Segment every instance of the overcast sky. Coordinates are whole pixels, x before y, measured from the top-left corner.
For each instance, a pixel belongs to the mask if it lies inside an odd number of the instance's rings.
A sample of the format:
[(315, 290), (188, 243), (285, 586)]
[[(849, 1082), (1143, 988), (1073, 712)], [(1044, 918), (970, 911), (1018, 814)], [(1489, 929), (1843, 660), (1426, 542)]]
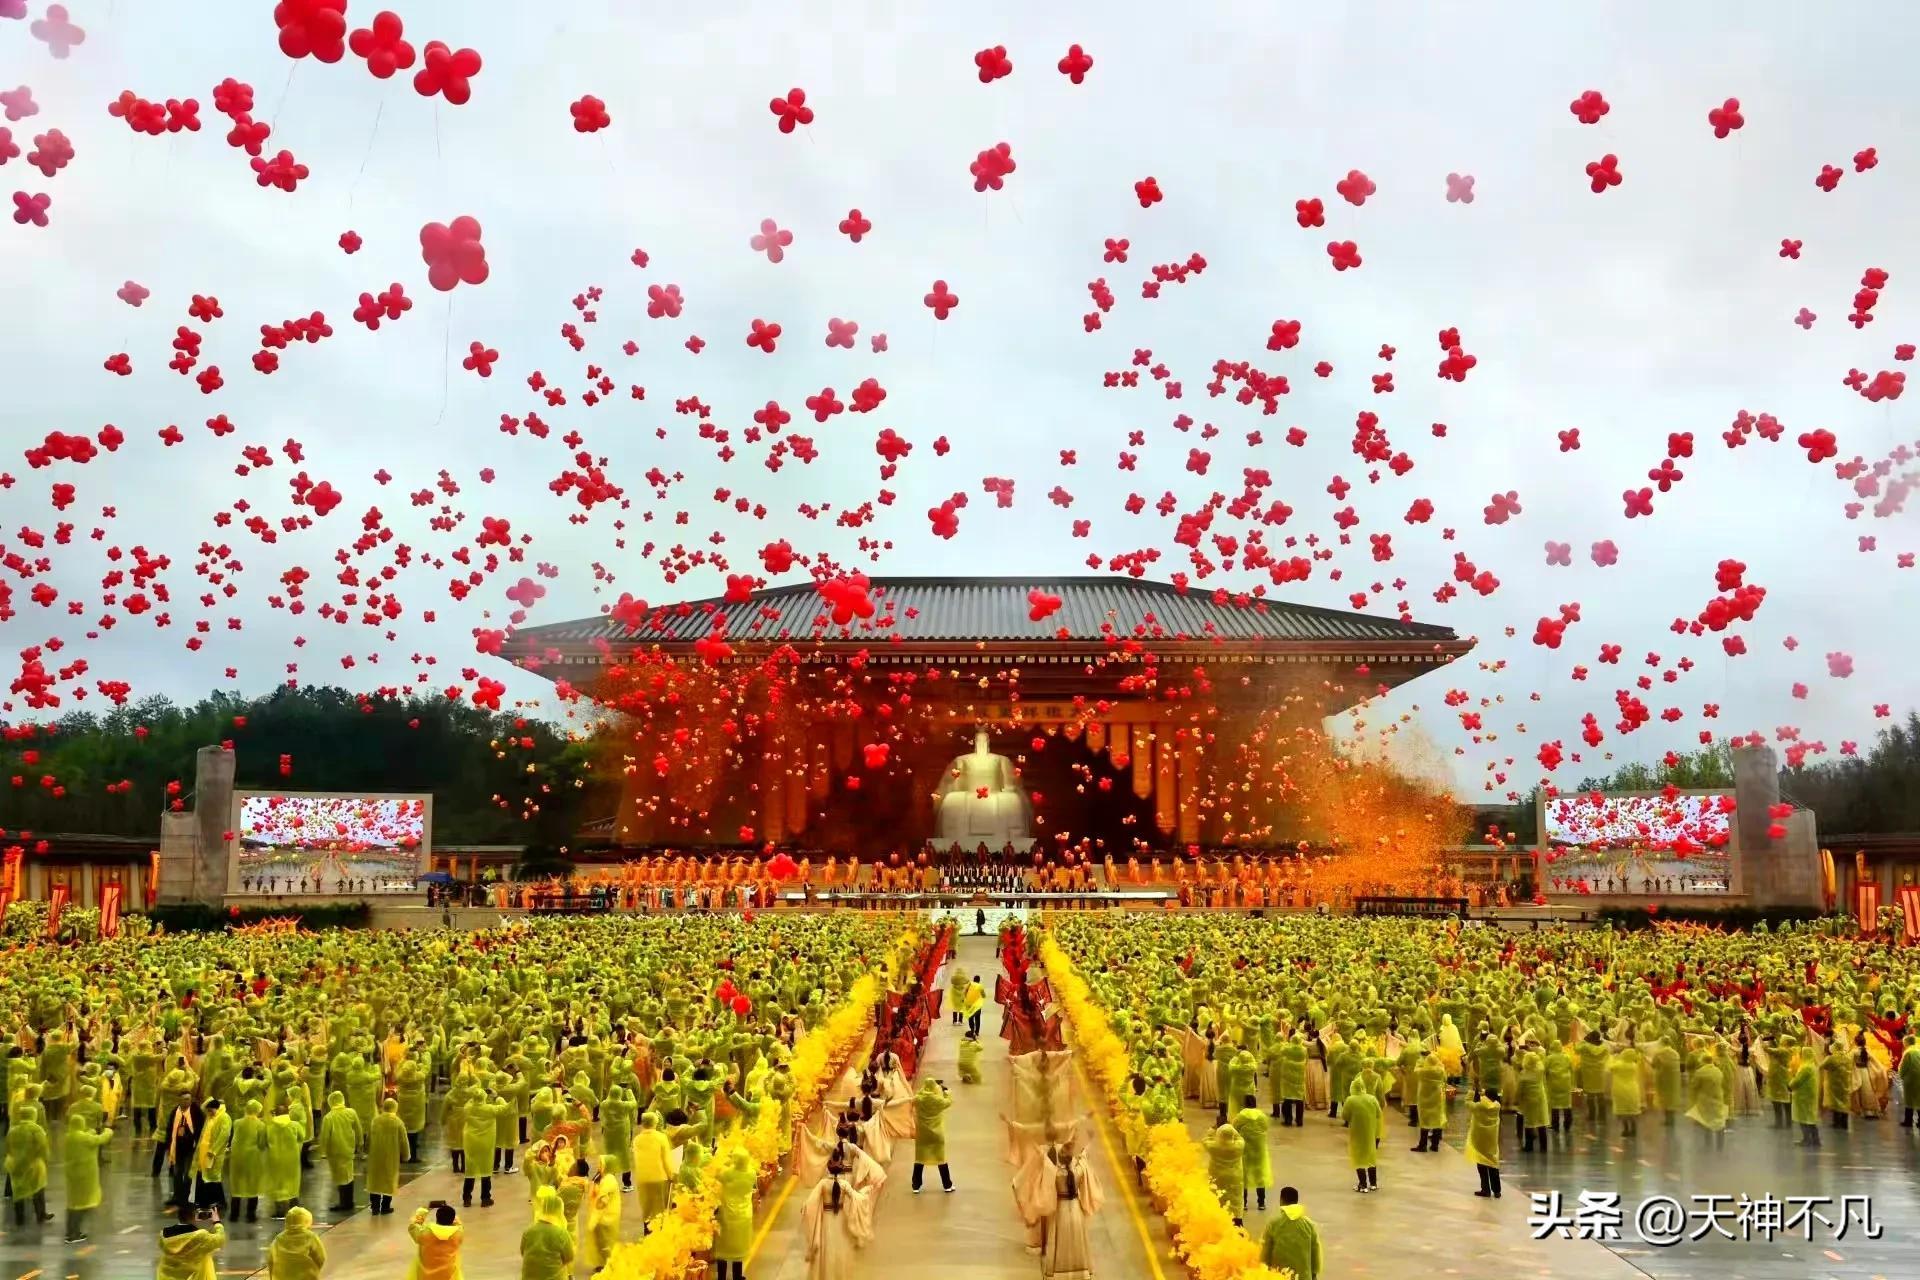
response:
[[(1872, 404), (1842, 383), (1848, 371), (1905, 370), (1894, 345), (1917, 340), (1913, 95), (1876, 54), (1916, 35), (1909, 9), (1869, 5), (1839, 20), (1806, 5), (1343, 5), (973, 4), (482, 5), (415, 0), (400, 7), (409, 40), (474, 47), (486, 61), (465, 107), (417, 96), (407, 72), (381, 83), (351, 54), (334, 66), (283, 57), (266, 3), (74, 2), (87, 41), (57, 62), (21, 21), (0, 20), (0, 87), (29, 86), (39, 114), (6, 124), (23, 153), (50, 126), (71, 138), (76, 158), (52, 179), (9, 159), (0, 186), (54, 197), (46, 229), (0, 221), (0, 291), (13, 315), (0, 354), (4, 551), (53, 561), (38, 579), (7, 575), (17, 616), (0, 627), (8, 655), (57, 635), (99, 678), (188, 699), (219, 685), (259, 693), (281, 680), (446, 686), (469, 664), (535, 698), (546, 684), (474, 653), (472, 628), (504, 624), (507, 587), (539, 561), (557, 567), (532, 622), (592, 615), (624, 589), (656, 603), (725, 590), (712, 566), (668, 586), (641, 544), (718, 550), (744, 573), (771, 539), (856, 563), (861, 536), (889, 542), (873, 573), (1053, 575), (1086, 571), (1085, 557), (1159, 547), (1155, 578), (1192, 568), (1152, 503), (1169, 488), (1185, 512), (1264, 467), (1295, 516), (1266, 539), (1333, 533), (1332, 512), (1355, 507), (1354, 544), (1276, 597), (1391, 614), (1397, 605), (1482, 640), (1474, 660), (1389, 699), (1450, 752), (1467, 798), (1532, 783), (1541, 740), (1575, 751), (1586, 711), (1628, 757), (1693, 746), (1701, 729), (1870, 741), (1874, 705), (1920, 702), (1913, 652), (1915, 514), (1846, 516), (1853, 488), (1792, 444), (1816, 427), (1871, 464), (1920, 435), (1908, 399)], [(312, 612), (342, 591), (333, 557), (372, 505), (415, 551), (446, 556), (495, 515), (534, 539), (520, 565), (451, 600), (455, 564), (402, 571), (395, 636)], [(312, 171), (294, 194), (258, 187), (210, 93), (228, 75), (253, 85), (256, 117)], [(1668, 628), (1715, 595), (1714, 565), (1731, 556), (1768, 592), (1740, 658)], [(465, 213), (481, 221), (492, 278), (446, 296), (427, 287), (418, 229)], [(109, 546), (171, 556), (169, 628), (101, 603)], [(345, 494), (339, 510), (271, 547), (212, 516), (240, 499), (277, 523), (299, 469)], [(578, 525), (547, 483), (571, 467), (570, 428), (631, 498), (622, 550), (611, 504)], [(888, 427), (914, 444), (874, 525), (853, 531), (798, 514), (803, 502), (853, 508), (879, 492), (874, 437)], [(199, 133), (136, 135), (105, 109), (122, 92), (200, 100)], [(1674, 431), (1692, 431), (1697, 452), (1650, 519), (1625, 520), (1621, 491), (1645, 485)], [(127, 434), (117, 455), (30, 471), (22, 454), (52, 431), (93, 434), (111, 422)], [(1216, 359), (1288, 376), (1274, 417), (1204, 390)], [(777, 398), (820, 454), (770, 473), (749, 414)], [(254, 373), (259, 327), (317, 310), (335, 335)], [(1372, 411), (1414, 470), (1371, 483), (1349, 447), (1358, 411)], [(228, 384), (211, 396), (165, 366), (176, 325), (197, 329)], [(815, 424), (800, 402), (829, 385), (843, 402), (869, 376), (888, 391), (879, 410)], [(1612, 695), (1645, 672), (1648, 707), (1686, 713), (1621, 739)], [(399, 281), (416, 306), (374, 334), (350, 318), (358, 295)], [(1499, 741), (1473, 745), (1441, 700), (1448, 687), (1505, 702), (1483, 721)], [(238, 594), (199, 608), (203, 540), (231, 546)], [(1500, 578), (1498, 592), (1434, 602), (1457, 551)], [(1147, 347), (1185, 393), (1102, 387)], [(436, 533), (407, 498), (447, 470), (458, 529)], [(1003, 139), (1018, 165), (1001, 192), (975, 193), (967, 165)], [(1729, 450), (1720, 435), (1741, 409), (1777, 415), (1785, 437)], [(1530, 643), (1536, 620), (1576, 601), (1581, 615), (1557, 652)], [(1150, 267), (1199, 253), (1206, 271), (1144, 300)], [(1463, 385), (1435, 377), (1447, 326), (1479, 361)], [(803, 86), (815, 123), (783, 136), (768, 99)], [(292, 564), (313, 572), (300, 619), (268, 605)], [(1845, 318), (1867, 267), (1890, 274), (1866, 328)], [(952, 541), (932, 537), (926, 510), (957, 490), (970, 496)], [(728, 463), (674, 402), (693, 395), (732, 438)], [(586, 93), (606, 101), (611, 128), (574, 133), (568, 105)], [(646, 286), (674, 283), (687, 299), (680, 319), (647, 319)], [(795, 235), (778, 266), (748, 246), (763, 217)], [(501, 434), (499, 416), (534, 410), (555, 428), (546, 440)], [(1014, 74), (983, 86), (973, 54), (1006, 45)], [(1746, 126), (1717, 141), (1705, 113), (1738, 96)], [(74, 544), (33, 551), (21, 532), (75, 522)], [(1583, 170), (1615, 153), (1624, 183), (1595, 196)], [(489, 381), (459, 368), (474, 339), (501, 352)], [(1116, 296), (1099, 332), (1082, 330), (1096, 277)], [(1076, 41), (1096, 60), (1077, 87), (1054, 67)], [(773, 356), (744, 344), (756, 317), (784, 326)], [(921, 302), (937, 277), (961, 299), (942, 323)], [(1378, 185), (1359, 209), (1334, 190), (1351, 168)], [(206, 325), (185, 314), (191, 294), (217, 294), (226, 316)], [(1568, 106), (1591, 87), (1612, 109), (1590, 128)], [(602, 405), (582, 405), (590, 362), (617, 384)], [(823, 344), (830, 317), (859, 322), (853, 351)], [(1522, 513), (1491, 528), (1481, 507), (1510, 489)], [(1364, 266), (1333, 271), (1328, 240), (1355, 240)], [(1302, 322), (1298, 347), (1265, 349), (1276, 319)], [(874, 224), (857, 246), (835, 229), (855, 206)], [(524, 381), (536, 368), (569, 399), (552, 409)], [(1014, 507), (996, 511), (984, 476), (1016, 480)], [(719, 488), (767, 506), (760, 521), (714, 501)], [(1325, 228), (1299, 228), (1295, 200), (1325, 201)], [(1472, 204), (1446, 202), (1449, 172), (1474, 177)], [(652, 467), (685, 477), (658, 501), (643, 476)], [(606, 291), (586, 325), (570, 299), (593, 284)], [(272, 466), (235, 475), (251, 444), (272, 449)], [(1133, 184), (1152, 175), (1166, 198), (1143, 210)], [(115, 297), (128, 279), (153, 291), (137, 311)], [(1394, 559), (1374, 564), (1368, 534), (1391, 533)], [(1241, 570), (1205, 582), (1247, 589), (1267, 579)], [(1126, 264), (1102, 262), (1107, 237), (1130, 240)], [(79, 490), (64, 515), (48, 505), (56, 481)], [(1823, 163), (1846, 170), (1832, 194), (1814, 186)], [(1435, 505), (1430, 525), (1401, 519), (1417, 497)], [(1571, 566), (1548, 566), (1547, 541), (1571, 543)], [(1619, 546), (1613, 568), (1588, 558), (1602, 538)], [(198, 653), (183, 647), (199, 617), (213, 625)], [(1206, 476), (1184, 468), (1192, 447), (1212, 453)], [(1624, 646), (1620, 667), (1595, 662), (1602, 642)], [(391, 560), (384, 548), (354, 558), (367, 574)], [(60, 593), (44, 610), (27, 593), (42, 580)], [(1827, 653), (1850, 655), (1851, 677), (1830, 676)], [(1136, 429), (1138, 471), (1116, 468)], [(1607, 767), (1593, 751), (1562, 780)]]

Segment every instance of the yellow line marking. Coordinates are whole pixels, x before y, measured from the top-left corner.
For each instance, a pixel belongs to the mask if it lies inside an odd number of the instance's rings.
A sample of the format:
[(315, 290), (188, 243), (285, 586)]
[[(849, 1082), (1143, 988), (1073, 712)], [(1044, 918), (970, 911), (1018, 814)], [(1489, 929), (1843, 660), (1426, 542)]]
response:
[(750, 1265), (756, 1258), (780, 1213), (798, 1182), (797, 1175), (789, 1175), (787, 1181), (773, 1201), (752, 1241), (745, 1263)]
[(1130, 1160), (1124, 1161), (1117, 1156), (1108, 1134), (1107, 1106), (1105, 1096), (1091, 1088), (1083, 1063), (1075, 1051), (1074, 1058), (1075, 1070), (1083, 1091), (1092, 1103), (1096, 1132), (1109, 1165), (1113, 1169), (1129, 1214), (1136, 1228), (1154, 1280), (1166, 1280), (1150, 1229), (1136, 1201), (1133, 1191), (1134, 1171)]

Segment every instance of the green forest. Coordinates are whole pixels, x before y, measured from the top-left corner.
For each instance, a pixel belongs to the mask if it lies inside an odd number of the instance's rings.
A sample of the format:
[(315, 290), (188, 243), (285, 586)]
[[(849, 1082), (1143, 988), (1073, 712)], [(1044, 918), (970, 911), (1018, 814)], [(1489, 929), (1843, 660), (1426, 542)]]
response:
[(434, 795), (433, 838), (437, 845), (501, 843), (545, 848), (566, 844), (580, 823), (611, 812), (617, 788), (596, 783), (590, 743), (569, 740), (546, 721), (494, 713), (439, 697), (402, 699), (370, 697), (331, 687), (285, 688), (251, 700), (220, 692), (184, 708), (158, 696), (101, 714), (76, 711), (48, 725), (5, 725), (5, 789), (0, 791), (0, 828), (51, 833), (156, 837), (159, 813), (176, 799), (190, 807), (196, 749), (225, 741), (236, 751), (236, 785), (242, 788), (366, 792), (430, 792)]

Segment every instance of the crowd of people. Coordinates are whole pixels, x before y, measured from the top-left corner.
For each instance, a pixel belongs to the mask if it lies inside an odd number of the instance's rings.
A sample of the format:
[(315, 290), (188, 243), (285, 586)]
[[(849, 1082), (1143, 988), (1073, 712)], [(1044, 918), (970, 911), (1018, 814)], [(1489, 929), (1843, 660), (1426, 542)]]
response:
[[(102, 1198), (102, 1153), (132, 1139), (131, 1171), (151, 1176), (163, 1280), (189, 1280), (224, 1247), (226, 1224), (276, 1219), (275, 1271), (312, 1280), (326, 1263), (314, 1215), (392, 1214), (403, 1176), (445, 1178), (443, 1201), (407, 1222), (423, 1264), (458, 1253), (465, 1214), (491, 1211), (517, 1177), (528, 1209), (522, 1274), (540, 1280), (599, 1265), (661, 1218), (677, 1187), (718, 1187), (713, 1260), (741, 1280), (762, 1170), (721, 1139), (774, 1106), (807, 1195), (802, 1224), (812, 1280), (843, 1280), (867, 1241), (897, 1143), (913, 1143), (912, 1191), (954, 1187), (944, 1131), (954, 1091), (921, 1063), (935, 1025), (955, 1026), (960, 1086), (979, 1083), (988, 1000), (997, 1005), (1013, 1083), (1003, 1107), (1014, 1207), (1049, 1277), (1090, 1276), (1087, 1227), (1104, 1193), (1073, 1106), (1060, 1008), (1020, 921), (1001, 924), (992, 986), (952, 959), (953, 926), (925, 929), (903, 916), (840, 912), (534, 919), (475, 934), (262, 929), (0, 951), (0, 989), (7, 993), (5, 1189), (17, 1233), (46, 1229), (64, 1211), (63, 1239), (79, 1245)], [(1438, 1151), (1459, 1109), (1477, 1196), (1501, 1197), (1503, 1163), (1570, 1147), (1581, 1133), (1632, 1148), (1644, 1123), (1688, 1127), (1715, 1150), (1731, 1124), (1766, 1126), (1805, 1147), (1866, 1120), (1920, 1130), (1920, 1058), (1909, 1022), (1920, 993), (1915, 957), (1825, 923), (1733, 934), (1680, 925), (1513, 934), (1451, 921), (1287, 915), (1059, 913), (1047, 925), (1086, 981), (1130, 1065), (1119, 1128), (1137, 1168), (1154, 1126), (1189, 1125), (1205, 1153), (1207, 1181), (1235, 1220), (1269, 1210), (1276, 1149), (1314, 1114), (1344, 1126), (1355, 1194), (1380, 1192), (1390, 1124), (1404, 1123), (1414, 1156)], [(883, 981), (869, 1043), (823, 1108), (791, 1115), (793, 1047), (868, 973)], [(1293, 1187), (1278, 1188), (1262, 1237), (1271, 1261), (1312, 1269), (1322, 1247)], [(49, 1169), (64, 1172), (51, 1205)]]
[[(315, 1213), (392, 1213), (403, 1171), (440, 1179), (428, 1136), (430, 1112), (451, 1166), (443, 1208), (416, 1214), (409, 1225), (423, 1258), (458, 1251), (461, 1212), (487, 1212), (518, 1172), (533, 1208), (523, 1276), (554, 1280), (570, 1271), (574, 1248), (599, 1265), (620, 1239), (644, 1233), (677, 1186), (696, 1182), (723, 1135), (768, 1107), (789, 1107), (788, 1058), (800, 1036), (826, 1018), (865, 973), (886, 981), (881, 1030), (896, 1051), (925, 1033), (930, 975), (906, 917), (836, 913), (774, 917), (538, 920), (473, 934), (342, 931), (139, 936), (58, 948), (26, 947), (0, 953), (0, 989), (8, 994), (5, 1171), (16, 1231), (54, 1220), (47, 1200), (49, 1161), (64, 1165), (65, 1240), (84, 1242), (87, 1214), (101, 1203), (101, 1149), (131, 1134), (137, 1170), (152, 1174), (155, 1208), (174, 1218), (159, 1241), (161, 1280), (189, 1280), (223, 1247), (228, 1223), (280, 1220), (270, 1256), (290, 1275), (314, 1275), (325, 1258), (311, 1224)], [(737, 1220), (751, 1217), (756, 1170), (723, 1169), (719, 1259), (739, 1262)], [(310, 1166), (321, 1175), (329, 1203), (309, 1199)]]
[[(1193, 1122), (1203, 1140), (1211, 1185), (1237, 1221), (1264, 1204), (1273, 1180), (1269, 1138), (1321, 1114), (1345, 1126), (1355, 1194), (1380, 1191), (1386, 1125), (1402, 1115), (1416, 1154), (1439, 1152), (1452, 1110), (1466, 1110), (1465, 1152), (1476, 1174), (1475, 1196), (1500, 1198), (1502, 1162), (1571, 1147), (1577, 1131), (1633, 1149), (1643, 1122), (1691, 1128), (1713, 1150), (1732, 1124), (1768, 1125), (1785, 1142), (1818, 1148), (1823, 1133), (1886, 1117), (1906, 1129), (1920, 1126), (1920, 1059), (1910, 1021), (1920, 994), (1920, 964), (1913, 951), (1862, 939), (1830, 922), (1731, 934), (1681, 924), (1634, 931), (1549, 929), (1523, 935), (1447, 922), (1296, 915), (1275, 919), (1186, 914), (1165, 918), (1062, 916), (1053, 927), (1131, 1059), (1123, 1131), (1135, 1140), (1156, 1125)], [(1291, 1232), (1284, 1210), (1266, 1229)]]

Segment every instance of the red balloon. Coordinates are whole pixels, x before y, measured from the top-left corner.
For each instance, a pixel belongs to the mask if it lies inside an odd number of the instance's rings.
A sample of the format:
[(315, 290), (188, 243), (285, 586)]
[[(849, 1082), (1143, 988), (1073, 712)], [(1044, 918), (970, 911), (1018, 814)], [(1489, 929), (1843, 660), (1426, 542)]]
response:
[(810, 125), (814, 119), (814, 111), (806, 102), (806, 94), (803, 88), (796, 87), (790, 89), (784, 97), (775, 97), (769, 101), (770, 110), (778, 119), (778, 130), (783, 133), (792, 133), (797, 125)]
[(749, 998), (744, 995), (735, 995), (729, 1004), (735, 1015), (743, 1018), (749, 1014), (752, 1008), (752, 1004)]
[(429, 283), (438, 291), (450, 291), (461, 283), (476, 285), (488, 279), (489, 270), (481, 240), (482, 230), (477, 220), (469, 216), (454, 218), (451, 224), (429, 223), (422, 227), (420, 234), (423, 261), (429, 266)]
[(462, 105), (469, 101), (471, 92), (469, 80), (481, 70), (482, 60), (476, 51), (466, 48), (454, 51), (441, 41), (431, 41), (424, 47), (422, 68), (414, 77), (414, 88), (423, 97), (442, 95), (452, 105)]
[(1079, 84), (1084, 82), (1085, 75), (1095, 63), (1092, 57), (1086, 54), (1079, 44), (1071, 44), (1066, 55), (1057, 64), (1057, 70), (1062, 74), (1068, 76), (1072, 83)]
[(1004, 46), (994, 46), (980, 51), (974, 55), (974, 61), (977, 68), (979, 81), (984, 84), (1012, 75), (1013, 65)]
[(1570, 110), (1582, 124), (1592, 125), (1598, 123), (1601, 117), (1610, 112), (1610, 105), (1598, 91), (1590, 89), (1584, 92), (1570, 103)]
[(349, 46), (352, 52), (366, 61), (370, 73), (377, 78), (388, 79), (398, 70), (406, 70), (414, 65), (416, 54), (412, 45), (403, 39), (403, 23), (399, 16), (388, 10), (376, 14), (372, 27), (353, 30), (349, 38)]
[(311, 56), (323, 63), (338, 63), (345, 51), (346, 21), (344, 17), (345, 0), (280, 0), (272, 12), (278, 31), (278, 41), (281, 51), (290, 58), (299, 59)]
[(569, 105), (575, 132), (587, 133), (596, 132), (610, 125), (610, 116), (602, 100), (592, 95), (586, 95)]
[(1585, 171), (1590, 180), (1590, 188), (1594, 194), (1604, 193), (1609, 187), (1618, 186), (1622, 181), (1622, 175), (1619, 170), (1617, 157), (1611, 153), (1604, 155), (1599, 161), (1587, 163)]
[(1740, 129), (1745, 123), (1738, 98), (1727, 98), (1723, 105), (1710, 109), (1707, 118), (1716, 138), (1723, 139), (1729, 136), (1730, 132)]

